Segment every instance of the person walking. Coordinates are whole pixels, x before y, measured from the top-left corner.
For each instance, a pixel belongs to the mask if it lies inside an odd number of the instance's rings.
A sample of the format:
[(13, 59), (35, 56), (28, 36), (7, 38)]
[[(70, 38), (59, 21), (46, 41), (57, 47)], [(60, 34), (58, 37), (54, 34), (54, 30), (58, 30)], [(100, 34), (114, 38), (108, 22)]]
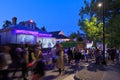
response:
[(67, 52), (68, 58), (68, 62), (70, 65), (73, 58), (73, 54), (71, 49), (69, 47)]
[(58, 72), (59, 72), (58, 76), (61, 75), (62, 71), (63, 69), (64, 71), (64, 51), (62, 45), (59, 43), (57, 43), (56, 46), (56, 55), (58, 55), (57, 61), (56, 64), (57, 69), (58, 67)]
[(51, 50), (52, 58), (53, 68), (55, 68), (56, 63), (57, 59), (56, 52), (56, 44)]
[(28, 69), (29, 59), (29, 55), (28, 57), (29, 53), (29, 49), (28, 51), (29, 47), (28, 44), (25, 44), (23, 48), (23, 50), (21, 54), (23, 59), (22, 70), (22, 75), (24, 80), (29, 80), (27, 79), (28, 75)]
[(35, 60), (33, 62), (33, 73), (32, 80), (43, 80), (43, 76), (45, 75), (45, 65), (43, 61), (42, 62), (43, 57), (41, 49), (38, 47), (36, 47), (35, 50), (34, 54)]
[(3, 46), (2, 48), (1, 46), (0, 59), (0, 80), (10, 80), (8, 77), (10, 64), (12, 64), (12, 60), (10, 55), (9, 52), (10, 48), (7, 46)]

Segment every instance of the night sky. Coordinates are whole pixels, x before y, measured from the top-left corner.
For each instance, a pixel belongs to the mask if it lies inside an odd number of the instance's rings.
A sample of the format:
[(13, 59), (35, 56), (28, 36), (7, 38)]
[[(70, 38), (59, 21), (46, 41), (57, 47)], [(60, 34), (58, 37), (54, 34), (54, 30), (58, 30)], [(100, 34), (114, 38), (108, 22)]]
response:
[(42, 26), (46, 26), (45, 27), (48, 32), (52, 31), (56, 31), (60, 30), (64, 32), (66, 34), (64, 35), (69, 35), (70, 33), (75, 32), (78, 30), (79, 30), (78, 21), (79, 17), (80, 18), (78, 14), (80, 9), (82, 5), (83, 7), (83, 1), (85, 0), (0, 0), (0, 28), (2, 28), (2, 24), (3, 24), (5, 20), (10, 20), (11, 22), (12, 17), (17, 17), (18, 21), (16, 22), (18, 23), (22, 21), (26, 21), (31, 19), (36, 22), (37, 25), (40, 29)]

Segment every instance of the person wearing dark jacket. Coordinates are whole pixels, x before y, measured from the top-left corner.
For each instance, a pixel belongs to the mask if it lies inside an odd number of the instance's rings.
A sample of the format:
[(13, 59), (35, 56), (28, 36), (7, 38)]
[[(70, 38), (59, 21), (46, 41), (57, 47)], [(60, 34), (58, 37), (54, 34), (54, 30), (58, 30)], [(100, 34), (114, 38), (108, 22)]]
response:
[(71, 61), (73, 58), (73, 56), (72, 51), (69, 47), (67, 52), (68, 58), (68, 63), (71, 63)]

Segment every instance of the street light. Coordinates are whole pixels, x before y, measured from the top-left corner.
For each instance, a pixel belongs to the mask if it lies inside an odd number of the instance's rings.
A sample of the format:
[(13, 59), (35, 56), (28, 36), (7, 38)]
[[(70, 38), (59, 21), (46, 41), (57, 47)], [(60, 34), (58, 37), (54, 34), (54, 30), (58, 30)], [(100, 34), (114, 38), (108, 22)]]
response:
[(103, 35), (102, 33), (103, 37), (103, 64), (107, 65), (106, 64), (105, 57), (105, 23), (104, 10), (104, 0), (102, 0), (102, 3), (100, 3), (99, 2), (98, 7), (102, 7), (102, 16), (103, 26), (103, 30), (102, 28), (103, 31)]
[(102, 3), (100, 3), (99, 2), (98, 7), (102, 7)]

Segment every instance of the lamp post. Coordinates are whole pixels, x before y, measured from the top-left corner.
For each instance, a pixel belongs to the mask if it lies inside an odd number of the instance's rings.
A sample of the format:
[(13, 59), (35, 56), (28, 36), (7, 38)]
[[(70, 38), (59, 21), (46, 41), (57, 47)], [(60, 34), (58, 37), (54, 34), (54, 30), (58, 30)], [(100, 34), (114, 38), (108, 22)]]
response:
[(105, 22), (104, 9), (104, 0), (102, 0), (102, 3), (100, 3), (99, 2), (98, 7), (102, 7), (102, 17), (103, 27), (102, 31), (103, 29), (102, 33), (103, 31), (102, 36), (103, 34), (102, 38), (103, 36), (102, 42), (103, 40), (103, 62), (102, 63), (106, 65), (105, 56)]

